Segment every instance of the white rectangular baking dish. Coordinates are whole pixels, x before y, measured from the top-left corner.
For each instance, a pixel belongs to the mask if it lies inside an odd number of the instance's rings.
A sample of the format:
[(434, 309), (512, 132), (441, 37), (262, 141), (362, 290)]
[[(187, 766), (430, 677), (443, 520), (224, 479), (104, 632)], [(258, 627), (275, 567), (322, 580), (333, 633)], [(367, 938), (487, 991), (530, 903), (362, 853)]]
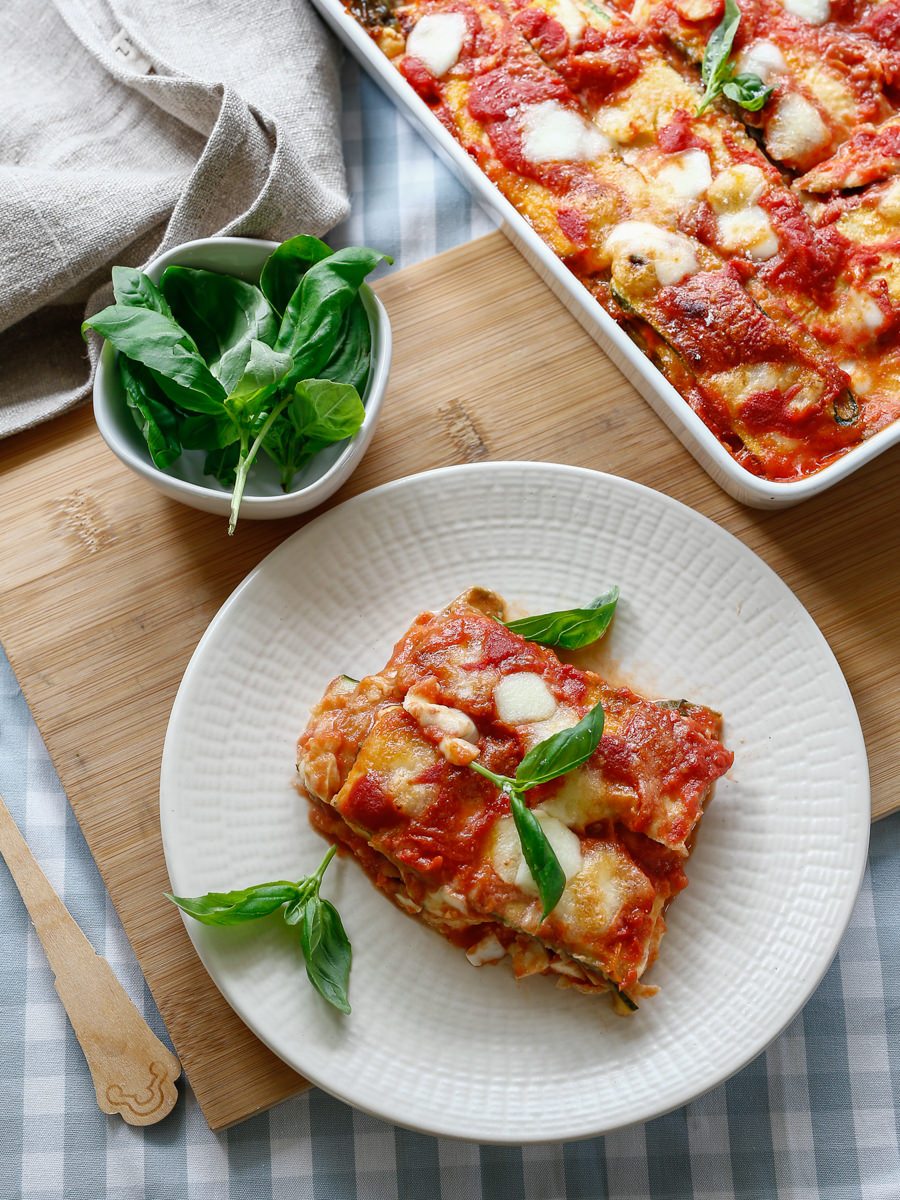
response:
[(791, 482), (772, 482), (754, 475), (738, 464), (674, 388), (540, 238), (506, 198), (488, 180), (338, 0), (312, 0), (315, 8), (333, 31), (352, 52), (477, 201), (499, 220), (502, 230), (533, 268), (711, 477), (724, 491), (748, 506), (765, 509), (786, 507), (822, 493), (900, 440), (900, 422), (895, 422), (811, 477)]

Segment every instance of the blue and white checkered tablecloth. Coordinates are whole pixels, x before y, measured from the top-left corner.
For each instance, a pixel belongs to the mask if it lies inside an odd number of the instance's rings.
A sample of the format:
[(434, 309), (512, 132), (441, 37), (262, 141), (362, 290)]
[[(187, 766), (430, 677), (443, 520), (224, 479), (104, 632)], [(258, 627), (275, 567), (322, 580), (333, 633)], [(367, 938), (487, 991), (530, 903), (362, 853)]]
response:
[[(54, 989), (51, 973), (8, 872), (0, 865), (3, 947), (0, 957), (0, 1200), (250, 1200), (272, 1197), (282, 1200), (606, 1200), (900, 1200), (900, 998), (900, 813), (873, 827), (868, 871), (839, 955), (805, 1009), (765, 1053), (730, 1081), (687, 1106), (653, 1122), (583, 1142), (500, 1148), (438, 1139), (386, 1125), (315, 1090), (217, 1135), (210, 1132), (187, 1084), (172, 1114), (157, 1126), (135, 1129), (97, 1109), (89, 1073)], [(332, 241), (371, 245), (394, 256), (396, 268), (422, 259), (494, 227), (375, 88), (349, 61), (344, 70), (345, 146), (353, 194), (353, 215)], [(0, 656), (0, 790), (50, 879), (100, 954), (104, 954), (157, 1033), (166, 1033), (5, 656)]]

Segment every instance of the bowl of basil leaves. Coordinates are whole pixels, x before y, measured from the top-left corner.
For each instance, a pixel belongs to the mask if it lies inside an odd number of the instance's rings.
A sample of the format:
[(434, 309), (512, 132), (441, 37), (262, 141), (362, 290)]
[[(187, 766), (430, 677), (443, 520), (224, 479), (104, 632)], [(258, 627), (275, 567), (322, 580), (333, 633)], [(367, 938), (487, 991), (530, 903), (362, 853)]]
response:
[(159, 256), (143, 272), (129, 267), (112, 268), (115, 303), (85, 320), (83, 328), (104, 336), (94, 387), (94, 416), (101, 435), (121, 461), (164, 494), (204, 511), (228, 516), (230, 534), (239, 518), (281, 518), (316, 507), (347, 480), (369, 445), (376, 426), (390, 370), (392, 343), (388, 314), (364, 279), (386, 256), (361, 246), (333, 250), (314, 236), (300, 235), (282, 243), (221, 236), (185, 243)]

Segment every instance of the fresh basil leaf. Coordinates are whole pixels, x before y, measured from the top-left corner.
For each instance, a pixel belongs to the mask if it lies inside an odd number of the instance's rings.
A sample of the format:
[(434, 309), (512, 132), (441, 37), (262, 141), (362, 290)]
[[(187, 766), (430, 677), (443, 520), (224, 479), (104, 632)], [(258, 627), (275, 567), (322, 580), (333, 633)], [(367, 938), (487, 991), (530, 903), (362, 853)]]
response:
[(368, 377), (371, 359), (371, 331), (368, 315), (361, 298), (358, 294), (347, 308), (334, 352), (329, 360), (319, 371), (320, 378), (352, 385), (362, 396)]
[(293, 364), (290, 355), (275, 351), (264, 342), (253, 340), (250, 344), (250, 353), (243, 373), (225, 400), (225, 406), (232, 415), (244, 421), (253, 420), (259, 416), (263, 406), (289, 372)]
[(724, 13), (722, 20), (709, 37), (705, 49), (701, 67), (701, 79), (705, 90), (696, 114), (700, 116), (721, 92), (724, 84), (732, 78), (735, 69), (728, 62), (735, 36), (741, 20), (741, 11), (736, 0), (725, 0)]
[(189, 335), (169, 317), (158, 311), (130, 305), (116, 305), (108, 307), (83, 322), (82, 329), (91, 328), (103, 336), (120, 352), (148, 367), (166, 395), (183, 408), (193, 411), (219, 413), (226, 393), (220, 382), (214, 378)]
[(260, 279), (260, 288), (272, 307), (282, 316), (302, 278), (310, 266), (330, 256), (333, 252), (329, 246), (318, 238), (308, 235), (299, 235), (284, 242), (271, 254), (264, 265)]
[(509, 790), (511, 810), (526, 863), (538, 890), (543, 909), (541, 918), (542, 922), (556, 906), (565, 888), (566, 879), (557, 857), (537, 817), (516, 791)]
[(261, 290), (239, 278), (211, 271), (171, 265), (162, 275), (161, 288), (176, 320), (193, 339), (212, 373), (229, 393), (234, 389), (245, 370), (253, 342), (258, 341), (270, 346), (274, 343), (279, 327), (278, 317)]
[(333, 354), (336, 339), (341, 329), (345, 311), (357, 294), (364, 279), (386, 255), (362, 247), (348, 247), (333, 254), (309, 268), (288, 303), (275, 344), (276, 349), (291, 355), (295, 364), (291, 376), (292, 381), (314, 378)]
[(164, 470), (177, 460), (182, 451), (179, 418), (145, 366), (120, 354), (116, 357), (118, 369), (125, 393), (127, 404), (144, 439), (152, 460), (157, 467)]
[(225, 449), (240, 438), (240, 431), (231, 416), (223, 409), (221, 413), (216, 415), (206, 414), (196, 414), (185, 417), (181, 424), (181, 438), (185, 449), (205, 450), (209, 451)]
[(515, 786), (523, 791), (556, 778), (578, 767), (588, 760), (599, 745), (604, 726), (604, 716), (602, 702), (598, 702), (575, 726), (562, 730), (534, 746), (520, 762), (515, 778)]
[(295, 899), (299, 891), (298, 884), (286, 881), (277, 881), (225, 893), (211, 893), (198, 897), (179, 897), (166, 893), (167, 898), (188, 914), (204, 924), (226, 926), (239, 924), (265, 916)]
[(301, 935), (301, 941), (308, 977), (315, 988), (328, 1002), (345, 1014), (351, 1012), (347, 994), (351, 961), (351, 946), (336, 908), (328, 901), (314, 894), (304, 905)]
[(586, 607), (555, 611), (519, 619), (505, 623), (507, 628), (530, 641), (549, 646), (558, 646), (568, 649), (580, 648), (600, 639), (607, 630), (614, 614), (619, 592), (615, 586)]
[(720, 23), (713, 31), (708, 40), (702, 61), (701, 76), (703, 83), (707, 86), (721, 76), (724, 67), (730, 55), (734, 38), (741, 20), (741, 10), (736, 0), (725, 0), (723, 17)]
[(280, 469), (282, 486), (288, 488), (297, 471), (321, 449), (356, 433), (365, 417), (365, 409), (355, 389), (350, 385), (333, 383), (328, 380), (306, 380), (296, 385), (290, 401), (279, 418), (266, 433), (263, 444), (266, 451)]
[(227, 445), (211, 450), (206, 454), (204, 465), (204, 473), (214, 478), (224, 487), (228, 489), (233, 489), (236, 483), (241, 448), (239, 442), (234, 441)]
[(118, 266), (113, 266), (112, 271), (112, 282), (115, 299), (118, 304), (126, 306), (141, 307), (156, 311), (169, 318), (174, 320), (171, 310), (163, 294), (148, 276), (135, 268)]
[(355, 388), (349, 385), (322, 379), (310, 379), (302, 382), (296, 386), (291, 400), (285, 411), (300, 434), (316, 441), (333, 442), (353, 435), (362, 424), (365, 416), (365, 409)]
[(773, 88), (764, 84), (763, 80), (758, 76), (750, 72), (739, 74), (723, 85), (723, 92), (725, 96), (748, 111), (757, 111), (761, 109), (773, 92)]

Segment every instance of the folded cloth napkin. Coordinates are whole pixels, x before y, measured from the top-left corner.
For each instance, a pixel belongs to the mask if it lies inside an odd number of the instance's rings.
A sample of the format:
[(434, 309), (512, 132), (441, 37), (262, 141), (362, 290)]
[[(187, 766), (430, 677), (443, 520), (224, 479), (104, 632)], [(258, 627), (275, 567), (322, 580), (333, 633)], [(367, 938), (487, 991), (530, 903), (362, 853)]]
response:
[(79, 336), (82, 318), (111, 301), (110, 269), (113, 264), (140, 266), (159, 252), (193, 238), (222, 233), (283, 239), (300, 232), (322, 235), (346, 216), (348, 204), (340, 140), (340, 98), (336, 46), (304, 0), (47, 0), (5, 0), (0, 7), (0, 303), (0, 437), (33, 425), (88, 397), (98, 351)]

